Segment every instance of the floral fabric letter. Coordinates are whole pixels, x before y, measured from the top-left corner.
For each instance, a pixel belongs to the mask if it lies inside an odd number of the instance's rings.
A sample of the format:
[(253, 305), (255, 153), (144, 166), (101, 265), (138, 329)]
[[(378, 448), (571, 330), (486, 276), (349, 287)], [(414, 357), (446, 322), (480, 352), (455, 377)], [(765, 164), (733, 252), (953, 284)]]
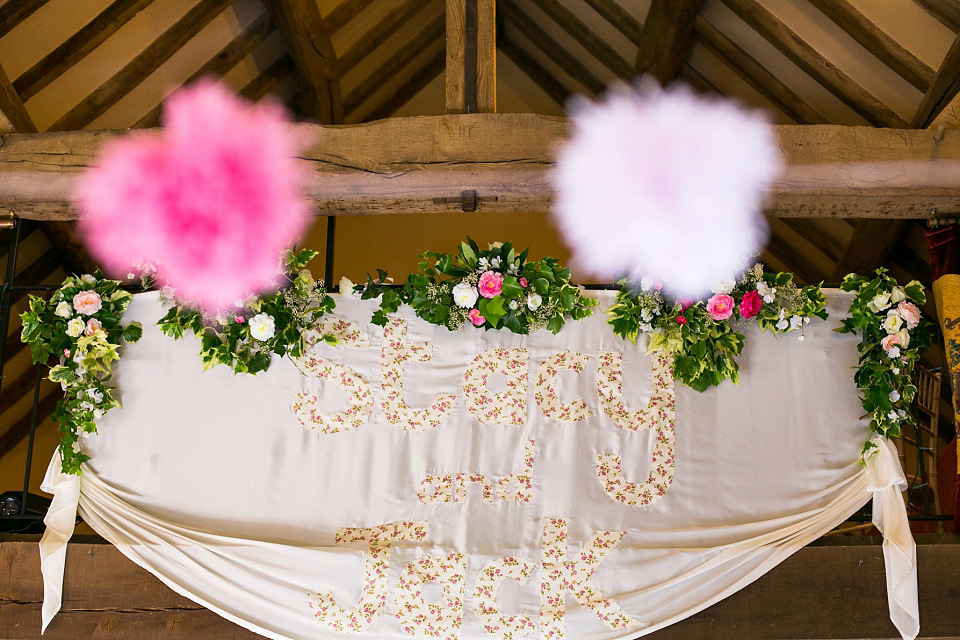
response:
[(360, 598), (355, 607), (346, 610), (335, 603), (332, 593), (307, 593), (308, 602), (316, 618), (323, 624), (341, 633), (357, 632), (371, 627), (379, 618), (386, 603), (391, 544), (396, 541), (421, 541), (427, 536), (428, 524), (424, 522), (398, 522), (371, 528), (343, 528), (338, 530), (335, 539), (336, 544), (367, 542), (364, 583)]
[(631, 411), (626, 409), (623, 402), (622, 383), (622, 352), (600, 352), (598, 360), (598, 390), (601, 404), (606, 414), (622, 429), (636, 431), (647, 429), (652, 426), (674, 421), (675, 406), (674, 397), (674, 381), (671, 374), (672, 358), (664, 350), (653, 355), (651, 396), (646, 409)]
[[(495, 348), (482, 351), (467, 368), (464, 377), (463, 387), (465, 402), (468, 409), (481, 423), (489, 425), (523, 425), (526, 420), (526, 407), (528, 355), (527, 349), (516, 349)], [(498, 393), (491, 392), (488, 386), (488, 380), (491, 373), (503, 373), (506, 377), (506, 389)]]
[(589, 580), (598, 566), (624, 536), (626, 532), (604, 531), (597, 532), (589, 541), (582, 545), (578, 558), (574, 561), (567, 560), (567, 521), (563, 519), (544, 519), (543, 524), (543, 540), (542, 545), (540, 619), (541, 632), (546, 639), (559, 639), (565, 637), (565, 615), (564, 592), (570, 589), (579, 603), (589, 608), (611, 629), (624, 628), (639, 623), (621, 609), (615, 601), (605, 597)]
[(587, 355), (572, 351), (564, 351), (548, 358), (539, 365), (537, 371), (535, 400), (544, 415), (554, 421), (564, 423), (576, 422), (581, 421), (593, 415), (582, 398), (577, 398), (566, 404), (561, 403), (554, 388), (555, 379), (561, 369), (568, 369), (580, 373), (587, 361)]
[[(467, 560), (465, 555), (455, 553), (444, 556), (424, 556), (406, 566), (398, 579), (395, 600), (396, 616), (401, 627), (406, 633), (418, 637), (434, 637), (454, 640), (459, 638), (462, 625), (464, 586), (466, 578)], [(442, 586), (442, 594), (438, 603), (426, 602), (421, 589), (426, 582), (439, 582)]]
[(474, 611), (485, 631), (503, 640), (519, 640), (534, 630), (534, 624), (526, 613), (521, 612), (513, 616), (507, 616), (500, 614), (496, 601), (497, 591), (504, 579), (511, 578), (522, 583), (528, 579), (536, 568), (535, 564), (519, 558), (505, 556), (491, 562), (481, 570), (476, 580), (473, 599)]
[(504, 501), (512, 501), (528, 503), (532, 501), (532, 487), (535, 452), (535, 440), (531, 439), (525, 442), (523, 462), (524, 471), (520, 473), (511, 473), (500, 478), (497, 483), (497, 496)]
[(404, 430), (421, 431), (438, 426), (452, 409), (456, 396), (452, 394), (439, 394), (428, 408), (419, 410), (409, 407), (403, 399), (403, 367), (408, 361), (425, 362), (431, 359), (431, 342), (406, 342), (406, 320), (393, 318), (385, 325), (381, 360), (383, 397), (381, 403), (385, 416), (388, 421)]

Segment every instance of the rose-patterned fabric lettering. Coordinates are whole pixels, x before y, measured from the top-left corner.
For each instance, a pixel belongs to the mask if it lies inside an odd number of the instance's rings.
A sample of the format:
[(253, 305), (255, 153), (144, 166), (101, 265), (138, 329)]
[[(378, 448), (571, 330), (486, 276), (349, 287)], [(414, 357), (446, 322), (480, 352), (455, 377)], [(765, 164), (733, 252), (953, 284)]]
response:
[(527, 636), (535, 630), (534, 623), (526, 613), (522, 611), (515, 615), (501, 615), (497, 602), (497, 592), (500, 585), (505, 579), (512, 579), (522, 583), (527, 581), (537, 568), (535, 564), (521, 558), (505, 556), (487, 564), (480, 572), (476, 580), (473, 595), (473, 604), (474, 612), (486, 632), (502, 640), (518, 640)]
[[(507, 349), (499, 348), (483, 350), (467, 368), (463, 380), (464, 397), (467, 408), (481, 423), (489, 425), (507, 425), (520, 426), (526, 422), (526, 403), (528, 372), (528, 349)], [(505, 391), (494, 393), (488, 387), (489, 376), (494, 373), (503, 373), (507, 379)]]
[[(425, 555), (405, 567), (397, 583), (395, 602), (396, 614), (401, 627), (407, 633), (416, 637), (439, 638), (446, 640), (455, 640), (460, 637), (463, 615), (463, 603), (467, 565), (465, 554), (454, 553), (443, 556)], [(436, 603), (426, 601), (423, 594), (423, 586), (429, 582), (439, 582), (442, 588), (440, 600)]]
[(561, 370), (568, 369), (580, 373), (583, 369), (588, 359), (586, 355), (572, 351), (564, 351), (546, 359), (538, 366), (536, 376), (536, 388), (535, 399), (538, 406), (545, 416), (557, 422), (568, 423), (582, 421), (593, 415), (583, 398), (577, 398), (567, 403), (561, 403), (554, 387), (556, 377)]
[(344, 608), (336, 604), (331, 593), (307, 593), (308, 603), (317, 620), (338, 632), (355, 632), (364, 630), (376, 623), (383, 611), (387, 595), (387, 579), (392, 545), (396, 542), (412, 542), (421, 541), (427, 536), (428, 526), (427, 522), (398, 522), (371, 528), (344, 528), (337, 531), (336, 544), (367, 543), (364, 571), (364, 580), (361, 596), (355, 607)]
[(622, 380), (623, 356), (622, 352), (600, 351), (598, 358), (598, 371), (597, 380), (600, 403), (606, 415), (610, 418), (622, 429), (636, 431), (646, 429), (666, 421), (673, 422), (675, 409), (674, 398), (674, 382), (671, 374), (672, 364), (672, 357), (664, 351), (655, 353), (653, 359), (653, 382), (650, 398), (646, 408), (632, 411), (626, 409), (623, 398)]
[(497, 495), (501, 500), (529, 503), (533, 498), (533, 479), (535, 448), (535, 439), (526, 441), (523, 452), (523, 465), (524, 471), (520, 473), (511, 473), (498, 480)]

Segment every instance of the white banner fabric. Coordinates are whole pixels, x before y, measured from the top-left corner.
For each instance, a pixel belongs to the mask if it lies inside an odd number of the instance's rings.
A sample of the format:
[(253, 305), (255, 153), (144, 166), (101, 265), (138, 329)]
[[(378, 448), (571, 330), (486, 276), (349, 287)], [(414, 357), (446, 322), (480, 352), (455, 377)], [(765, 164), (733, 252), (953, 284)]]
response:
[(404, 308), (383, 330), (369, 323), (375, 302), (338, 298), (336, 314), (322, 326), (341, 335), (340, 345), (315, 344), (299, 361), (275, 357), (267, 373), (238, 376), (222, 365), (203, 372), (196, 338), (173, 342), (154, 325), (164, 312), (154, 292), (136, 296), (124, 319), (143, 323), (143, 340), (125, 347), (114, 377), (123, 407), (107, 414), (83, 447), (92, 457), (79, 478), (61, 474), (55, 456), (44, 485), (55, 497), (42, 550), (45, 585), (44, 625), (59, 609), (64, 544), (73, 528), (73, 505), (94, 529), (171, 588), (242, 626), (272, 638), (632, 638), (674, 623), (737, 591), (845, 519), (874, 495), (876, 523), (884, 529), (891, 614), (905, 638), (918, 634), (915, 553), (899, 492), (902, 477), (895, 451), (884, 442), (865, 469), (857, 461), (868, 432), (852, 377), (858, 337), (835, 333), (851, 296), (828, 291), (829, 320), (806, 324), (803, 341), (748, 329), (739, 387), (727, 382), (702, 394), (672, 382), (669, 360), (614, 336), (605, 319), (614, 294), (604, 292), (592, 318), (567, 324), (558, 335), (469, 330), (457, 333), (425, 323)]

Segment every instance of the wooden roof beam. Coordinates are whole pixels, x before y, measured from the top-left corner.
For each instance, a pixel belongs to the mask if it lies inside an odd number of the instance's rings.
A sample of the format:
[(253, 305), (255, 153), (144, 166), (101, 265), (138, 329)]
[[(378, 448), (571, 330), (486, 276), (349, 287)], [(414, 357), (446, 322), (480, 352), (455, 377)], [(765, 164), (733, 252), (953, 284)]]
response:
[(692, 86), (698, 91), (705, 94), (714, 94), (720, 96), (724, 96), (723, 92), (697, 70), (685, 61), (681, 66), (677, 76)]
[(911, 123), (913, 128), (923, 128), (931, 124), (938, 115), (950, 106), (951, 101), (960, 91), (960, 35), (954, 41), (947, 53), (933, 82), (924, 96)]
[(923, 8), (945, 26), (955, 32), (960, 32), (960, 7), (955, 0), (914, 0), (915, 3)]
[(445, 20), (446, 28), (446, 40), (445, 107), (447, 113), (496, 113), (496, 0), (446, 0)]
[(446, 55), (443, 50), (425, 63), (413, 77), (399, 88), (379, 106), (368, 114), (366, 120), (377, 120), (391, 116), (445, 70)]
[[(273, 25), (269, 15), (264, 13), (251, 23), (248, 27), (190, 76), (182, 85), (187, 85), (207, 75), (222, 77), (248, 55), (274, 31)], [(137, 121), (133, 126), (137, 128), (146, 128), (159, 126), (162, 107), (162, 103), (157, 105)]]
[(9, 0), (0, 7), (0, 37), (4, 36), (29, 17), (48, 2), (50, 0)]
[(721, 0), (746, 23), (760, 34), (793, 62), (837, 97), (872, 124), (879, 127), (905, 128), (907, 124), (899, 115), (861, 87), (853, 80), (792, 31), (782, 22), (755, 0)]
[(892, 251), (900, 241), (910, 224), (910, 220), (880, 220), (860, 219), (857, 223), (853, 234), (842, 257), (838, 260), (832, 276), (832, 282), (839, 282), (847, 273), (857, 273), (861, 275), (871, 275), (875, 269), (884, 264)]
[(642, 39), (643, 25), (615, 0), (585, 0), (588, 5), (599, 15), (616, 28), (628, 39), (634, 44), (639, 46)]
[(499, 48), (521, 71), (558, 104), (563, 106), (572, 92), (558, 80), (532, 56), (505, 35), (499, 39)]
[(25, 101), (36, 95), (61, 75), (94, 50), (142, 10), (151, 4), (154, 0), (116, 0), (73, 35), (19, 76), (13, 83), (14, 87)]
[(443, 38), (445, 30), (445, 17), (441, 15), (436, 17), (409, 42), (403, 49), (380, 66), (346, 96), (343, 101), (343, 105), (345, 116), (351, 115), (380, 89), (390, 79), (394, 77), (411, 63), (430, 46), (435, 44)]
[(362, 12), (373, 3), (373, 0), (345, 0), (332, 9), (324, 18), (325, 23), (327, 28), (330, 33), (335, 33)]
[(148, 46), (141, 53), (73, 108), (49, 127), (50, 131), (82, 130), (155, 71), (185, 44), (232, 4), (233, 0), (200, 0), (192, 9)]
[(434, 0), (408, 0), (404, 4), (394, 9), (387, 14), (349, 49), (340, 57), (340, 75), (346, 75), (361, 61), (369, 55), (388, 39), (392, 35), (398, 32), (402, 27), (421, 11), (431, 4)]
[(37, 131), (32, 119), (26, 109), (22, 100), (13, 87), (1, 65), (0, 68), (0, 133), (32, 133)]
[(697, 16), (694, 22), (694, 29), (703, 44), (718, 57), (732, 70), (767, 99), (799, 124), (827, 124), (828, 120), (817, 112), (799, 96), (786, 86), (742, 49), (723, 34), (701, 16)]
[(273, 62), (256, 77), (247, 83), (240, 91), (241, 95), (254, 102), (258, 101), (271, 91), (297, 69), (291, 56), (285, 53)]
[(612, 47), (597, 35), (572, 12), (558, 0), (539, 0), (538, 5), (541, 10), (570, 35), (594, 57), (618, 77), (629, 82), (634, 76), (634, 67), (627, 61)]
[(643, 30), (635, 65), (635, 75), (650, 75), (663, 85), (674, 79), (688, 56), (693, 44), (693, 24), (703, 5), (703, 0), (652, 0), (648, 14), (644, 21)]
[(919, 90), (925, 92), (933, 81), (936, 72), (902, 46), (862, 14), (847, 0), (809, 0), (815, 7), (878, 59)]
[(301, 104), (304, 116), (323, 124), (343, 123), (343, 113), (337, 57), (328, 31), (315, 0), (266, 0), (266, 5), (275, 23), (283, 35), (288, 51), (300, 74), (301, 80), (300, 92)]
[(543, 52), (592, 95), (597, 95), (603, 92), (606, 84), (594, 75), (580, 60), (555, 41), (545, 30), (525, 13), (511, 0), (500, 0), (498, 6), (506, 20)]

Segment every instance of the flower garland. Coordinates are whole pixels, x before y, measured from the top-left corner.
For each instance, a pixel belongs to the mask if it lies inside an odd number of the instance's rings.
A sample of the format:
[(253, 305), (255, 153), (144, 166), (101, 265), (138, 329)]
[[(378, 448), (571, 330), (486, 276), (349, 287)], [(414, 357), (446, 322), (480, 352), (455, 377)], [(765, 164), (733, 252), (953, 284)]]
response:
[(730, 280), (719, 283), (709, 300), (668, 300), (661, 292), (662, 285), (644, 277), (638, 284), (624, 279), (615, 304), (608, 312), (615, 335), (634, 341), (641, 332), (650, 336), (649, 351), (665, 350), (674, 355), (674, 376), (676, 380), (701, 392), (728, 379), (739, 384), (739, 366), (736, 360), (743, 348), (744, 336), (737, 328), (744, 328), (755, 321), (761, 330), (781, 334), (799, 329), (813, 317), (826, 318), (825, 299), (819, 285), (797, 286), (789, 273), (765, 273), (760, 263), (745, 271), (738, 282)]
[(90, 458), (75, 447), (78, 439), (96, 431), (96, 421), (111, 409), (120, 405), (107, 383), (110, 379), (112, 364), (118, 360), (121, 338), (127, 342), (136, 342), (143, 335), (140, 323), (132, 322), (123, 327), (120, 318), (132, 299), (132, 294), (119, 288), (120, 282), (106, 279), (98, 273), (67, 277), (61, 287), (47, 300), (29, 295), (29, 310), (21, 314), (22, 327), (21, 340), (30, 346), (32, 359), (35, 364), (47, 363), (51, 357), (58, 357), (61, 362), (50, 369), (49, 379), (60, 384), (65, 393), (58, 403), (52, 417), (59, 423), (61, 436), (59, 448), (64, 473), (79, 474), (81, 464)]
[[(311, 250), (287, 251), (285, 258), (285, 270), (281, 287), (275, 292), (235, 303), (236, 308), (227, 313), (212, 315), (174, 303), (165, 316), (157, 322), (163, 333), (180, 340), (188, 329), (201, 338), (201, 357), (205, 371), (219, 363), (229, 366), (237, 373), (255, 373), (268, 370), (272, 354), (302, 356), (306, 346), (304, 333), (313, 327), (318, 319), (335, 308), (335, 302), (325, 291), (323, 283), (315, 280), (305, 265), (319, 253)], [(334, 335), (326, 334), (319, 338), (329, 343), (336, 343)], [(171, 293), (163, 293), (168, 299)]]
[[(908, 409), (918, 390), (912, 381), (912, 374), (921, 352), (929, 349), (931, 341), (930, 321), (922, 317), (920, 309), (926, 302), (923, 286), (915, 280), (902, 287), (881, 268), (873, 279), (853, 274), (846, 276), (841, 285), (841, 290), (857, 292), (850, 309), (850, 315), (836, 331), (843, 333), (856, 333), (861, 336), (859, 361), (854, 378), (861, 393), (861, 404), (871, 417), (870, 430), (886, 437), (897, 437), (901, 435), (903, 425), (914, 425), (915, 419)], [(864, 445), (863, 457), (868, 456), (876, 445), (869, 441)]]
[(481, 251), (470, 237), (459, 245), (457, 253), (426, 252), (420, 256), (419, 272), (409, 276), (403, 286), (398, 288), (389, 286), (386, 271), (377, 269), (378, 277), (375, 281), (369, 275), (366, 285), (357, 287), (363, 300), (381, 296), (380, 309), (373, 314), (372, 323), (384, 327), (389, 313), (397, 312), (401, 304), (409, 304), (420, 318), (453, 331), (468, 325), (489, 330), (504, 328), (519, 334), (527, 334), (545, 328), (556, 334), (569, 318), (576, 320), (589, 316), (596, 301), (582, 295), (581, 290), (570, 282), (570, 270), (560, 266), (556, 259), (548, 257), (535, 261), (526, 261), (529, 248), (517, 255), (511, 243), (496, 243)]

